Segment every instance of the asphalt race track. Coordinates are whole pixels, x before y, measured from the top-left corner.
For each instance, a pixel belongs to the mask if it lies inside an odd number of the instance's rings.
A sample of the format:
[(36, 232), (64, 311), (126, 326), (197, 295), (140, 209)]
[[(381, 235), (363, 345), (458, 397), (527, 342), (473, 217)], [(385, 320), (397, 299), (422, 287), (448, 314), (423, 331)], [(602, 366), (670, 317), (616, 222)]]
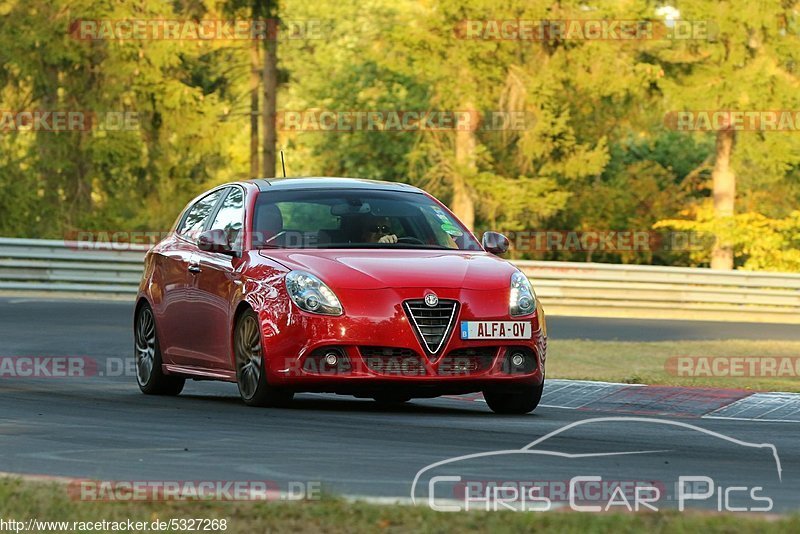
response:
[[(461, 455), (519, 448), (572, 422), (619, 414), (541, 407), (531, 416), (493, 416), (484, 403), (452, 398), (420, 400), (389, 410), (369, 401), (329, 395), (299, 395), (292, 409), (252, 409), (240, 403), (235, 384), (188, 382), (183, 394), (175, 399), (140, 395), (133, 376), (125, 376), (115, 363), (132, 355), (131, 304), (114, 302), (1, 298), (0, 303), (0, 356), (85, 356), (99, 362), (94, 376), (51, 378), (0, 377), (0, 471), (108, 480), (271, 480), (281, 488), (290, 481), (319, 482), (329, 491), (347, 495), (409, 498), (414, 475), (429, 464)], [(593, 458), (592, 465), (605, 478), (670, 481), (681, 475), (712, 475), (719, 486), (767, 486), (778, 511), (800, 509), (800, 434), (796, 423), (686, 419), (681, 421), (745, 442), (774, 444), (780, 457), (783, 478), (778, 479), (772, 457), (765, 449), (748, 448), (682, 427), (645, 422), (599, 422), (574, 428), (551, 440), (549, 448), (580, 456), (623, 451), (636, 454)], [(767, 339), (800, 339), (800, 328), (789, 326), (552, 317), (548, 325), (552, 338), (650, 340), (740, 338)], [(528, 476), (554, 481), (582, 474), (580, 460), (528, 455), (524, 461), (464, 467), (464, 471), (486, 478), (508, 476), (525, 469)], [(718, 506), (714, 497), (704, 504)]]

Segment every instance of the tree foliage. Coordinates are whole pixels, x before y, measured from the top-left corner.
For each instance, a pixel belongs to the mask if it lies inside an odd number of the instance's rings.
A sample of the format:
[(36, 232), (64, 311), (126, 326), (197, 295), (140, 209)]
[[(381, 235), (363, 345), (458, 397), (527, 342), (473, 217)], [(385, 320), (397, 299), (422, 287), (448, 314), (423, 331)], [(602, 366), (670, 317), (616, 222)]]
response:
[[(467, 131), (297, 131), (279, 127), (278, 146), (285, 148), (289, 174), (349, 176), (408, 182), (427, 188), (473, 222), (475, 231), (673, 231), (713, 233), (733, 244), (737, 266), (749, 269), (800, 270), (796, 256), (800, 189), (800, 135), (796, 132), (737, 131), (730, 164), (736, 178), (736, 213), (726, 222), (712, 215), (712, 174), (717, 156), (714, 131), (677, 131), (665, 117), (684, 110), (800, 110), (800, 13), (794, 1), (745, 2), (741, 0), (660, 3), (644, 0), (608, 2), (517, 0), (372, 0), (356, 3), (327, 0), (286, 0), (275, 5), (284, 26), (315, 27), (314, 35), (278, 34), (278, 115), (286, 111), (470, 111), (482, 125)], [(249, 175), (251, 42), (244, 40), (76, 39), (69, 31), (75, 20), (172, 19), (176, 20), (247, 19), (255, 12), (251, 0), (1, 0), (0, 5), (0, 110), (78, 110), (135, 113), (137, 128), (118, 130), (95, 128), (84, 131), (0, 131), (0, 236), (59, 237), (72, 230), (166, 230), (185, 202), (209, 186)], [(708, 35), (687, 39), (573, 39), (555, 35), (543, 40), (464, 38), (464, 21), (521, 20), (634, 20), (673, 24), (664, 7), (673, 8), (681, 20), (707, 22)], [(564, 250), (514, 253), (519, 257), (708, 266), (710, 249), (697, 250)], [(486, 125), (504, 113), (526, 118), (522, 128), (494, 129)]]

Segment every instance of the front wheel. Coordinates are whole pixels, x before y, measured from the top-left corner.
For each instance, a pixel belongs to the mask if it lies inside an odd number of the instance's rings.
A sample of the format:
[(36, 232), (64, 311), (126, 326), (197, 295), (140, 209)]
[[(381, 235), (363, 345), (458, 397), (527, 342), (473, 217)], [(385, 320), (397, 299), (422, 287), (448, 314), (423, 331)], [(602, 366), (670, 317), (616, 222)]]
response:
[(238, 388), (242, 399), (248, 406), (284, 406), (290, 403), (293, 397), (293, 392), (273, 387), (267, 384), (265, 369), (265, 360), (260, 327), (257, 314), (253, 310), (248, 310), (240, 316), (236, 324), (234, 335), (234, 347)]
[(181, 392), (185, 384), (185, 379), (179, 377), (167, 375), (162, 370), (162, 356), (158, 340), (154, 315), (151, 308), (145, 304), (137, 312), (135, 323), (135, 358), (137, 381), (140, 389), (144, 394), (174, 396)]
[(487, 404), (492, 411), (499, 414), (525, 414), (534, 411), (541, 399), (544, 386), (544, 382), (540, 385), (533, 385), (518, 387), (508, 391), (490, 389), (483, 392)]

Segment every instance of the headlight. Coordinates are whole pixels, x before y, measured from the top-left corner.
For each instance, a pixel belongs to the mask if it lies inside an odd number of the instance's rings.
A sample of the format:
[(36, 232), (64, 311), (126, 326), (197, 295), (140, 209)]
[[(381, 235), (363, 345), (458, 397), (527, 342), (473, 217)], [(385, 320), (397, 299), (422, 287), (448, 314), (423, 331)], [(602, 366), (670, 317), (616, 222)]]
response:
[(509, 311), (510, 315), (515, 316), (528, 315), (534, 312), (536, 305), (536, 297), (532, 287), (527, 277), (522, 272), (516, 271), (511, 278), (511, 285), (509, 307)]
[(302, 310), (313, 313), (336, 316), (340, 315), (344, 312), (338, 299), (331, 289), (315, 276), (309, 273), (301, 271), (292, 271), (286, 275), (286, 285), (290, 298)]

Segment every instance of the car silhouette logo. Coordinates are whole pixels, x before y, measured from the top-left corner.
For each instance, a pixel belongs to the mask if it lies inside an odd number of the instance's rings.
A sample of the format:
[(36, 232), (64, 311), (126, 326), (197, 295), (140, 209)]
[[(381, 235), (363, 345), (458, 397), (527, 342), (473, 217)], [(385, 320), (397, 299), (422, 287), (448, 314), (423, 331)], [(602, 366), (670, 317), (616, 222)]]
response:
[(439, 300), (437, 295), (433, 293), (429, 293), (424, 297), (424, 301), (427, 306), (430, 307), (435, 307), (439, 304)]

